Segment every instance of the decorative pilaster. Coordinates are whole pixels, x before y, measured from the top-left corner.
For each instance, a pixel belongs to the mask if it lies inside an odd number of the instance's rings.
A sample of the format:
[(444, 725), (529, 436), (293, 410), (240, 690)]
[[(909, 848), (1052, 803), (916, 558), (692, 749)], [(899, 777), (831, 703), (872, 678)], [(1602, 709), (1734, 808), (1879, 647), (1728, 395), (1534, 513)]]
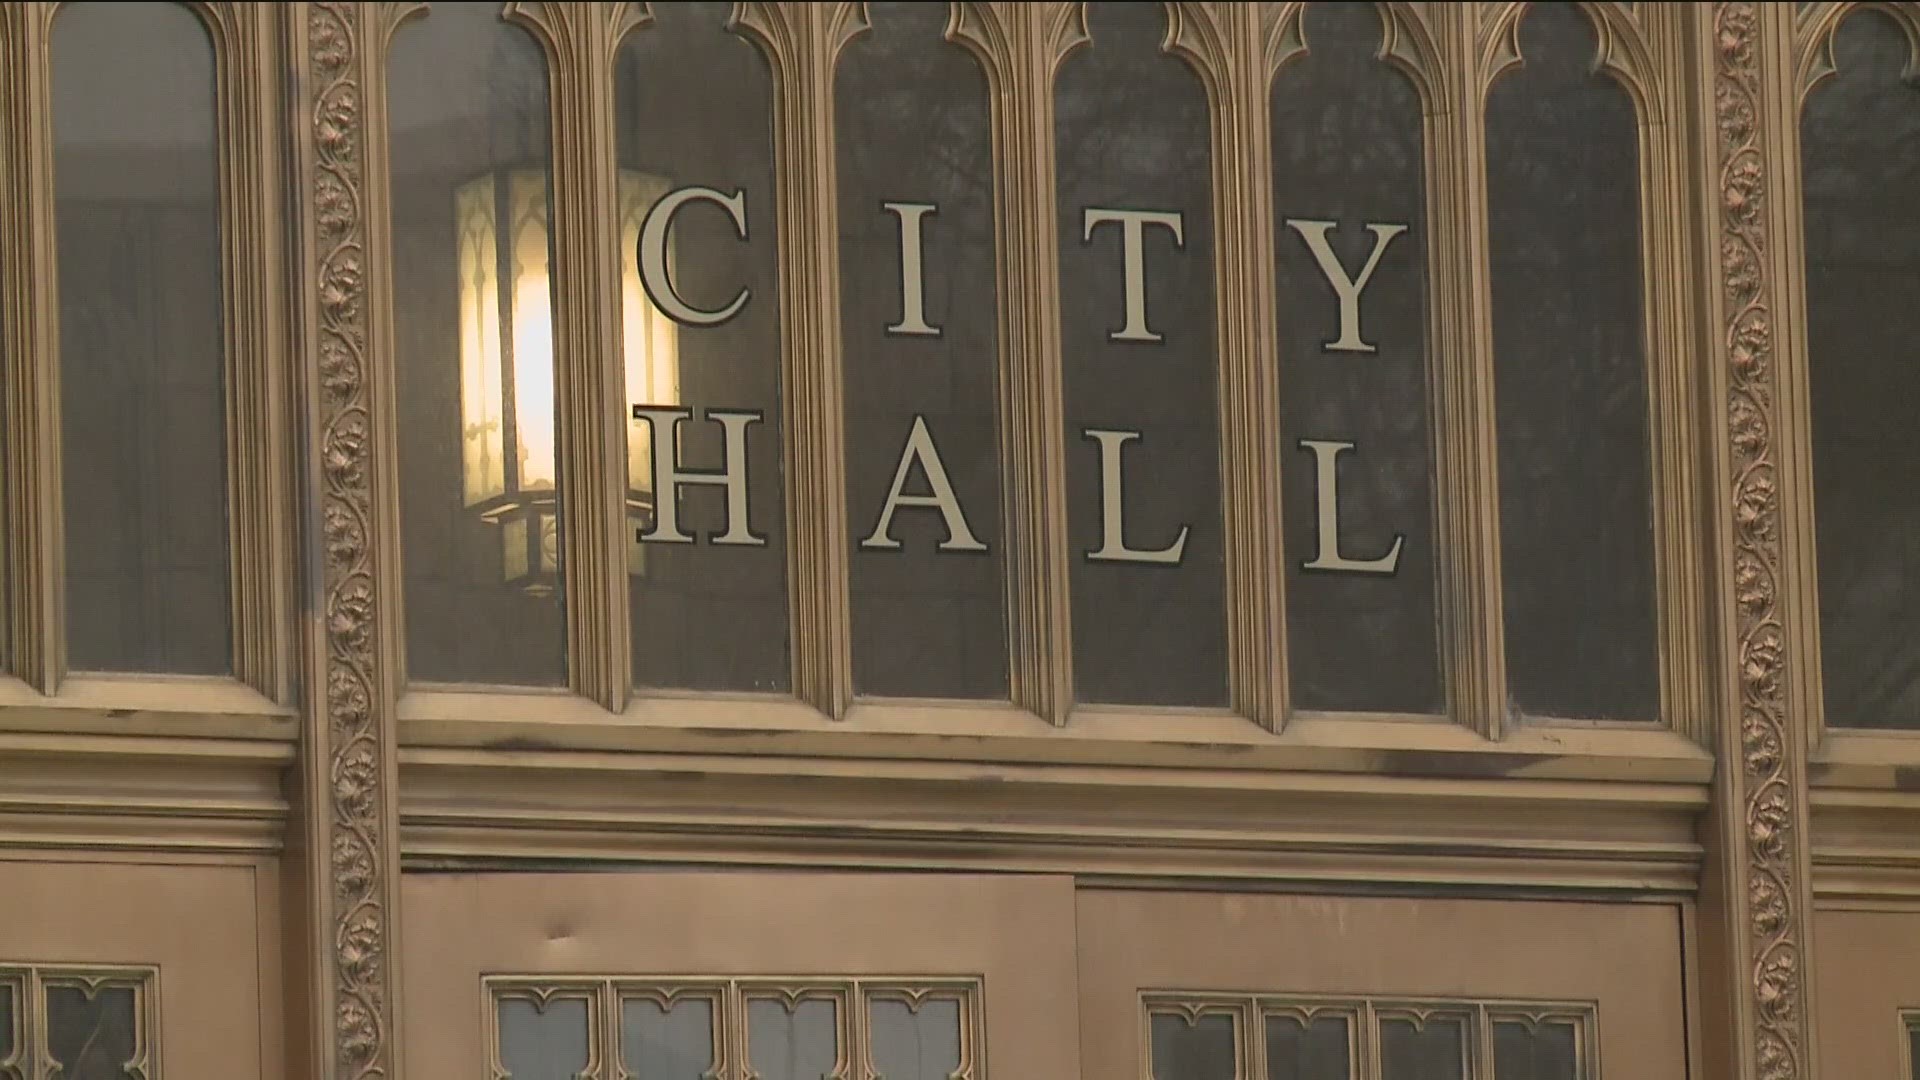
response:
[(1712, 275), (1706, 311), (1721, 440), (1715, 463), (1724, 507), (1715, 523), (1725, 584), (1721, 602), (1728, 672), (1724, 679), (1703, 920), (1721, 926), (1707, 961), (1708, 999), (1725, 1002), (1711, 1043), (1726, 1059), (1709, 1063), (1711, 1074), (1744, 1080), (1811, 1080), (1815, 1075), (1811, 986), (1811, 881), (1805, 726), (1812, 713), (1802, 655), (1792, 646), (1798, 623), (1815, 618), (1803, 556), (1785, 548), (1780, 489), (1784, 478), (1785, 434), (1791, 428), (1782, 402), (1786, 298), (1796, 250), (1788, 208), (1797, 185), (1788, 151), (1797, 114), (1792, 55), (1794, 6), (1742, 2), (1693, 7), (1695, 141), (1708, 181), (1701, 195)]
[(399, 867), (395, 690), (401, 636), (395, 608), (397, 509), (392, 485), (391, 316), (387, 222), (384, 54), (392, 28), (419, 4), (312, 3), (287, 11), (295, 158), (297, 353), (307, 495), (310, 595), (305, 626), (306, 696), (293, 872), (305, 881), (307, 946), (304, 962), (311, 1039), (303, 1056), (314, 1080), (394, 1080), (399, 1076), (397, 938)]
[(1066, 722), (1074, 696), (1065, 475), (1065, 430), (1061, 349), (1053, 79), (1064, 56), (1088, 40), (1081, 3), (964, 2), (956, 5), (945, 36), (971, 49), (985, 69), (992, 101), (1001, 372), (1000, 423), (1007, 575), (1011, 693), (1015, 704), (1058, 725)]
[(509, 3), (504, 17), (530, 27), (547, 52), (553, 110), (553, 225), (554, 279), (567, 285), (555, 291), (554, 333), (559, 482), (565, 503), (564, 556), (570, 683), (575, 691), (617, 714), (625, 709), (632, 683), (626, 462), (627, 417), (623, 373), (621, 259), (634, 257), (619, 250), (619, 233), (605, 224), (619, 220), (613, 86), (615, 54), (627, 32), (652, 20), (645, 3)]
[(864, 3), (737, 3), (730, 25), (757, 41), (770, 62), (774, 86), (775, 170), (777, 177), (784, 450), (793, 680), (796, 695), (830, 717), (841, 719), (852, 701), (850, 558), (845, 489), (845, 436), (834, 122), (833, 71), (841, 48), (868, 25)]
[(1279, 731), (1288, 708), (1285, 581), (1280, 492), (1282, 450), (1279, 417), (1270, 97), (1272, 70), (1266, 49), (1280, 19), (1277, 5), (1221, 3), (1170, 4), (1167, 49), (1183, 56), (1195, 69), (1208, 93), (1211, 119), (1219, 387), (1229, 683), (1233, 709), (1270, 730)]
[(0, 363), (5, 383), (4, 466), (5, 570), (9, 603), (6, 622), (6, 670), (45, 693), (55, 693), (65, 673), (65, 600), (60, 428), (61, 403), (54, 190), (50, 39), (55, 3), (10, 3), (0, 9), (5, 54), (0, 56), (0, 229), (0, 336)]

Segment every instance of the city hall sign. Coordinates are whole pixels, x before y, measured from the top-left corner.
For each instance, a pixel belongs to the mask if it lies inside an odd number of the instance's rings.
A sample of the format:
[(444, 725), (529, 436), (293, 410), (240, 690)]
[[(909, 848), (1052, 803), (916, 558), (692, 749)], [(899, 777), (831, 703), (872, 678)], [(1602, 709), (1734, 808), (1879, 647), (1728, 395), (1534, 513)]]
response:
[[(679, 425), (696, 417), (693, 409), (636, 402), (631, 417), (650, 426), (654, 520), (637, 534), (642, 543), (694, 544), (698, 541), (681, 527), (677, 494), (688, 485), (714, 486), (725, 491), (725, 526), (706, 542), (722, 546), (764, 547), (767, 539), (751, 531), (746, 463), (748, 429), (765, 417), (761, 409), (703, 408), (700, 420), (720, 425), (723, 449), (722, 468), (710, 471), (682, 468), (676, 448)], [(724, 210), (741, 242), (749, 239), (749, 216), (744, 192), (689, 185), (664, 194), (650, 209), (639, 232), (636, 255), (641, 282), (655, 307), (679, 326), (717, 327), (737, 317), (753, 301), (752, 290), (743, 286), (718, 307), (702, 307), (678, 292), (669, 270), (669, 238), (677, 213), (698, 203)], [(988, 547), (974, 532), (923, 414), (916, 414), (903, 443), (882, 508), (859, 548), (896, 551), (902, 545), (892, 534), (895, 515), (904, 508), (939, 513), (947, 533), (938, 551), (984, 553)], [(1284, 225), (1307, 248), (1338, 302), (1338, 331), (1322, 344), (1327, 352), (1366, 354), (1377, 351), (1364, 334), (1360, 316), (1362, 295), (1389, 246), (1409, 229), (1405, 223), (1365, 223), (1371, 238), (1370, 254), (1354, 269), (1341, 264), (1329, 240), (1336, 221), (1286, 218)], [(1082, 236), (1089, 241), (1100, 228), (1119, 231), (1124, 289), (1115, 299), (1121, 327), (1106, 334), (1111, 341), (1159, 342), (1148, 318), (1145, 236), (1149, 229), (1167, 230), (1176, 248), (1185, 245), (1185, 215), (1177, 211), (1088, 207), (1082, 212)], [(1172, 541), (1158, 547), (1135, 547), (1128, 544), (1122, 449), (1145, 434), (1138, 430), (1087, 428), (1080, 433), (1099, 448), (1102, 539), (1083, 555), (1093, 562), (1179, 565), (1192, 525), (1172, 524)], [(1302, 569), (1388, 576), (1397, 570), (1405, 536), (1397, 533), (1384, 552), (1358, 553), (1339, 550), (1337, 460), (1355, 444), (1336, 439), (1300, 439), (1297, 446), (1313, 456), (1316, 469), (1316, 551)], [(938, 215), (936, 203), (885, 202), (881, 208), (898, 226), (901, 317), (883, 330), (891, 336), (938, 337), (942, 329), (926, 321), (923, 244), (928, 218)], [(924, 479), (921, 492), (907, 490), (916, 469)]]

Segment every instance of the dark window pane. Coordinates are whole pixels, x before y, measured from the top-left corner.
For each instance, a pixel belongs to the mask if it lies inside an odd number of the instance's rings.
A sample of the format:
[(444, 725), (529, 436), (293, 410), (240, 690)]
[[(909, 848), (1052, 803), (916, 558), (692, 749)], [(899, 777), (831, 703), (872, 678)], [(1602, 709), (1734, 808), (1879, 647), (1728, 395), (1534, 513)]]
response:
[(1348, 1021), (1341, 1017), (1317, 1017), (1309, 1024), (1292, 1017), (1279, 1016), (1266, 1019), (1267, 1080), (1351, 1080), (1351, 1042)]
[(708, 1000), (680, 1000), (666, 1010), (656, 1001), (639, 997), (622, 1001), (622, 1055), (627, 1073), (646, 1080), (706, 1080), (714, 1066), (713, 1005)]
[(82, 3), (61, 6), (52, 41), (54, 166), (59, 272), (65, 556), (70, 664), (76, 669), (221, 674), (232, 669), (224, 404), (225, 370), (214, 58), (211, 40), (197, 16), (181, 4)]
[[(1281, 420), (1284, 437), (1284, 509), (1290, 572), (1287, 590), (1291, 690), (1294, 708), (1434, 713), (1443, 710), (1435, 621), (1431, 450), (1426, 376), (1428, 299), (1422, 110), (1419, 94), (1407, 77), (1377, 59), (1383, 25), (1375, 5), (1317, 3), (1305, 9), (1303, 31), (1310, 50), (1282, 67), (1272, 86)], [(1322, 541), (1322, 500), (1331, 507), (1337, 545)], [(1322, 491), (1323, 458), (1330, 458), (1336, 487)]]
[(397, 402), (409, 676), (419, 681), (554, 685), (566, 680), (552, 327), (550, 138), (547, 71), (541, 50), (525, 29), (502, 21), (499, 3), (435, 3), (397, 30), (389, 59)]
[(1825, 710), (1834, 726), (1920, 728), (1920, 648), (1915, 647), (1920, 595), (1920, 439), (1915, 433), (1913, 403), (1920, 400), (1920, 369), (1909, 359), (1920, 332), (1920, 161), (1920, 89), (1901, 81), (1909, 50), (1903, 32), (1883, 13), (1864, 8), (1839, 26), (1833, 52), (1838, 71), (1809, 92), (1801, 124), (1806, 242), (1806, 289), (1817, 565)]
[(1183, 1016), (1157, 1013), (1151, 1016), (1151, 1052), (1153, 1080), (1233, 1080), (1236, 1076), (1236, 1042), (1233, 1019), (1224, 1015), (1203, 1016), (1191, 1024)]
[(496, 1002), (500, 1061), (510, 1080), (573, 1080), (589, 1063), (591, 1056), (591, 1036), (589, 1024), (589, 1002), (582, 999), (559, 999), (548, 1002), (543, 1009), (528, 999), (510, 998)]
[(1159, 49), (1166, 30), (1162, 5), (1108, 3), (1089, 7), (1091, 43), (1066, 60), (1058, 76), (1056, 116), (1069, 527), (1076, 554), (1071, 575), (1075, 672), (1079, 697), (1090, 702), (1220, 706), (1227, 701), (1212, 230), (1209, 114), (1205, 91), (1191, 67)]
[(839, 1054), (837, 1009), (834, 1002), (817, 999), (800, 1000), (791, 1011), (779, 1000), (757, 999), (748, 1001), (748, 1063), (754, 1074), (763, 1080), (826, 1080), (833, 1075)]
[[(996, 410), (997, 344), (991, 119), (984, 72), (961, 47), (941, 40), (948, 8), (933, 4), (871, 4), (872, 29), (849, 44), (838, 65), (836, 97), (849, 514), (856, 687), (867, 694), (1005, 698), (1008, 678)], [(896, 482), (917, 422), (924, 424), (927, 443)]]
[(1521, 66), (1504, 74), (1488, 94), (1486, 121), (1506, 655), (1512, 704), (1528, 715), (1651, 721), (1659, 717), (1659, 678), (1639, 212), (1639, 146), (1634, 106), (1625, 89), (1594, 67), (1597, 45), (1592, 25), (1575, 5), (1530, 5), (1520, 29)]
[(48, 985), (45, 996), (47, 1014), (46, 1047), (63, 1080), (138, 1080), (139, 1075), (126, 1067), (137, 1063), (144, 1049), (136, 1042), (136, 991), (127, 987), (102, 987), (90, 995), (83, 987)]
[(11, 1061), (19, 1050), (18, 1033), (19, 1024), (17, 1012), (20, 1007), (20, 997), (18, 984), (10, 983), (0, 983), (0, 1063)]
[(1572, 1023), (1550, 1022), (1534, 1025), (1518, 1022), (1495, 1022), (1494, 1027), (1495, 1080), (1582, 1080), (1577, 1049), (1577, 1027)]
[[(664, 410), (657, 423), (631, 419), (628, 465), (633, 531), (653, 538), (630, 545), (634, 677), (641, 686), (779, 691), (790, 684), (781, 446), (777, 210), (772, 169), (772, 93), (769, 66), (754, 44), (726, 30), (730, 4), (655, 4), (653, 22), (632, 32), (619, 52), (615, 76), (617, 159), (623, 181), (634, 192), (620, 253), (627, 273), (639, 272), (640, 221), (658, 206), (664, 226), (663, 273), (628, 286), (626, 365), (627, 404)], [(681, 483), (676, 498), (657, 489), (676, 466), (684, 474), (735, 475), (735, 489), (719, 483)], [(659, 439), (674, 440), (671, 410), (691, 410), (677, 428), (677, 447), (661, 454)], [(666, 192), (680, 192), (678, 204), (660, 201)], [(643, 316), (656, 333), (636, 329)]]
[(1465, 1026), (1461, 1020), (1450, 1018), (1429, 1018), (1422, 1023), (1406, 1019), (1385, 1019), (1380, 1024), (1382, 1080), (1465, 1080)]
[(962, 1034), (960, 1008), (958, 1001), (934, 999), (922, 1003), (916, 1010), (900, 999), (874, 998), (869, 1005), (871, 1058), (880, 1080), (949, 1080), (962, 1065)]

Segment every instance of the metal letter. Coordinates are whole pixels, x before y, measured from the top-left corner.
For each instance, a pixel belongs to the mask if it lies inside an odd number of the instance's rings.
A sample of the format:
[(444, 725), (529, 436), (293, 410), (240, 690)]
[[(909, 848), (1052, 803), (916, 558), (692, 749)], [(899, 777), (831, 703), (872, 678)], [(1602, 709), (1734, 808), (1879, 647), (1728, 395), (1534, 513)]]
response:
[(1141, 210), (1092, 208), (1085, 208), (1083, 222), (1083, 241), (1090, 241), (1096, 225), (1108, 222), (1120, 222), (1122, 227), (1123, 257), (1126, 318), (1123, 329), (1109, 334), (1109, 340), (1160, 342), (1164, 337), (1148, 329), (1147, 320), (1143, 244), (1144, 225), (1152, 224), (1170, 228), (1176, 248), (1184, 247), (1183, 218), (1182, 213)]
[(1337, 466), (1339, 453), (1354, 448), (1355, 443), (1302, 439), (1297, 444), (1315, 453), (1317, 469), (1317, 552), (1313, 559), (1302, 564), (1303, 568), (1357, 573), (1390, 574), (1395, 573), (1405, 538), (1403, 534), (1395, 536), (1389, 552), (1378, 558), (1367, 560), (1350, 559), (1341, 555), (1338, 546)]
[(904, 335), (939, 336), (940, 328), (929, 325), (925, 320), (922, 239), (924, 216), (937, 213), (937, 204), (928, 203), (886, 202), (883, 207), (897, 216), (899, 225), (902, 281), (902, 316), (899, 322), (886, 328), (888, 333)]
[[(903, 545), (889, 535), (892, 519), (897, 507), (932, 507), (941, 511), (948, 538), (937, 546), (940, 551), (986, 551), (987, 547), (971, 531), (923, 417), (916, 415), (880, 516), (870, 536), (860, 542), (860, 547), (872, 549), (898, 549)], [(902, 490), (916, 460), (926, 475), (932, 493), (925, 495), (903, 494)]]
[(1175, 540), (1167, 547), (1157, 550), (1130, 549), (1125, 544), (1123, 534), (1124, 510), (1121, 454), (1125, 443), (1142, 438), (1139, 431), (1087, 429), (1083, 433), (1099, 443), (1102, 467), (1102, 543), (1099, 549), (1086, 555), (1092, 561), (1134, 562), (1179, 565), (1190, 526), (1182, 525)]
[(723, 534), (708, 541), (714, 545), (766, 546), (766, 538), (751, 534), (748, 506), (746, 433), (749, 425), (764, 418), (758, 411), (705, 410), (707, 419), (721, 423), (724, 435), (723, 468), (718, 472), (682, 471), (676, 446), (677, 425), (694, 414), (691, 409), (633, 405), (632, 419), (649, 421), (651, 429), (655, 513), (652, 527), (639, 533), (641, 542), (694, 543), (695, 538), (681, 532), (678, 523), (678, 497), (680, 485), (697, 484), (726, 487), (726, 525)]
[(1335, 340), (1324, 344), (1325, 350), (1370, 353), (1378, 351), (1375, 346), (1364, 341), (1361, 335), (1359, 301), (1384, 252), (1393, 239), (1409, 228), (1403, 224), (1367, 224), (1367, 228), (1374, 236), (1374, 247), (1357, 279), (1348, 276), (1329, 244), (1328, 233), (1337, 223), (1330, 221), (1288, 219), (1286, 223), (1304, 240), (1338, 298), (1340, 314), (1340, 336)]
[(741, 239), (748, 239), (747, 217), (743, 190), (737, 190), (730, 196), (711, 188), (690, 185), (670, 192), (653, 205), (643, 222), (637, 246), (641, 279), (650, 301), (676, 323), (691, 326), (712, 326), (726, 322), (742, 310), (752, 295), (750, 289), (742, 287), (725, 307), (713, 310), (695, 308), (682, 299), (675, 289), (668, 269), (667, 244), (675, 215), (687, 203), (701, 201), (717, 204), (728, 212)]

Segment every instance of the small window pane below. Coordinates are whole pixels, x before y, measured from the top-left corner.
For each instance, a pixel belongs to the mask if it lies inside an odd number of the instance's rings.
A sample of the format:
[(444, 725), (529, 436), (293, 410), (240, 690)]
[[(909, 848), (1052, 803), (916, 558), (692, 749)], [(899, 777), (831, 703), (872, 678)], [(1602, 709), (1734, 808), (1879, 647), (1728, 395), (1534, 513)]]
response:
[(664, 1009), (656, 1000), (630, 999), (622, 1002), (622, 1054), (626, 1071), (649, 1080), (700, 1080), (714, 1068), (713, 1009), (711, 1002), (704, 1000), (679, 1001)]
[(82, 988), (71, 986), (48, 986), (46, 993), (47, 1023), (47, 1048), (63, 1080), (127, 1080), (134, 1075), (127, 1067), (136, 1063), (140, 1051), (136, 1041), (135, 990), (125, 987), (106, 987), (90, 995)]
[(1190, 1024), (1183, 1016), (1156, 1013), (1151, 1019), (1151, 1045), (1153, 1080), (1233, 1080), (1237, 1076), (1234, 1026), (1231, 1017), (1220, 1015), (1206, 1016)]
[(1343, 1016), (1319, 1017), (1308, 1023), (1294, 1017), (1278, 1016), (1266, 1019), (1267, 1080), (1350, 1080), (1352, 1075), (1349, 1024)]
[(0, 982), (0, 1064), (11, 1060), (17, 1052), (17, 1023), (15, 1011), (19, 1001), (14, 984)]
[(1581, 1080), (1577, 1047), (1577, 1029), (1572, 1023), (1562, 1022), (1531, 1024), (1515, 1021), (1494, 1023), (1495, 1080)]
[(588, 1002), (581, 999), (552, 1000), (543, 1010), (535, 1002), (524, 999), (507, 999), (498, 1002), (499, 1060), (511, 1080), (571, 1080), (589, 1064), (590, 1040)]
[(820, 1080), (833, 1075), (839, 1057), (837, 1008), (834, 1002), (816, 999), (800, 1001), (791, 1011), (781, 1001), (761, 999), (748, 1004), (749, 1063), (752, 1071), (762, 1080)]
[(1431, 1018), (1421, 1024), (1409, 1019), (1386, 1019), (1380, 1025), (1382, 1080), (1465, 1080), (1464, 1053), (1465, 1046), (1464, 1025), (1459, 1019)]
[(902, 1000), (881, 998), (871, 1001), (869, 1008), (872, 1060), (881, 1080), (948, 1080), (961, 1066), (961, 1030), (959, 1002), (952, 1000), (927, 1000), (915, 1010)]

